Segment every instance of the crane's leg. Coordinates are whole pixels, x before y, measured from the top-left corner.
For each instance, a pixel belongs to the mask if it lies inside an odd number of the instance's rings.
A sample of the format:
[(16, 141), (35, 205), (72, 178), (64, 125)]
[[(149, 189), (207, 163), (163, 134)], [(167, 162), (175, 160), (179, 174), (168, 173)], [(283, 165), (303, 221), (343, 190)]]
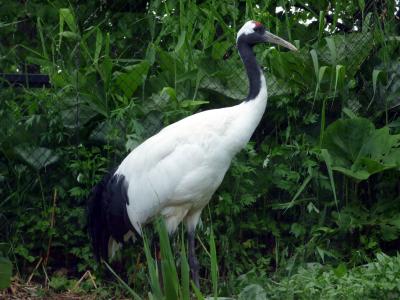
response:
[(192, 279), (197, 287), (199, 288), (199, 263), (196, 256), (195, 251), (195, 230), (192, 230), (188, 231), (189, 252), (188, 260), (189, 258), (189, 264), (191, 271)]
[(185, 217), (185, 221), (188, 235), (188, 244), (189, 242), (188, 256), (189, 264), (191, 272), (191, 276), (193, 281), (198, 288), (200, 287), (199, 282), (199, 263), (196, 256), (195, 249), (195, 230), (200, 218), (202, 208), (201, 208), (194, 211), (192, 211)]

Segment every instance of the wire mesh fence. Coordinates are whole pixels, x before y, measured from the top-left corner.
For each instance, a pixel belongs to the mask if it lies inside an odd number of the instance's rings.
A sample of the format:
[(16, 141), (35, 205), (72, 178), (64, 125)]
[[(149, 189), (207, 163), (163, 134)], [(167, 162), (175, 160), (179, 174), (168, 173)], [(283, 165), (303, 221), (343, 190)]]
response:
[[(104, 78), (101, 72), (106, 70), (99, 70), (99, 74), (85, 74), (87, 66), (82, 67), (79, 62), (82, 58), (80, 44), (75, 44), (78, 49), (74, 55), (76, 73), (70, 82), (76, 86), (66, 86), (67, 92), (62, 91), (62, 75), (64, 71), (60, 68), (57, 73), (50, 77), (50, 82), (54, 85), (47, 91), (56, 101), (53, 108), (58, 117), (64, 132), (69, 137), (68, 144), (75, 147), (89, 143), (118, 146), (122, 152), (130, 151), (142, 140), (159, 131), (162, 127), (204, 108), (210, 108), (235, 105), (246, 97), (248, 89), (247, 77), (235, 47), (230, 47), (229, 56), (221, 52), (217, 61), (200, 61), (198, 65), (187, 66), (174, 52), (169, 52), (159, 47), (160, 61), (151, 64), (144, 58), (134, 58), (138, 61), (123, 67)], [(346, 72), (354, 76), (374, 46), (372, 29), (363, 31), (334, 36), (335, 53), (323, 49), (318, 58), (320, 66), (346, 66)], [(57, 162), (59, 157), (53, 140), (32, 137), (15, 146), (15, 154), (26, 163), (38, 170)], [(289, 95), (293, 92), (287, 81), (270, 65), (263, 69), (267, 79), (268, 93), (270, 98)], [(41, 83), (29, 82), (30, 76), (18, 75), (22, 77), (17, 80), (11, 76), (3, 78), (3, 88), (9, 86), (18, 89), (18, 93), (30, 93), (28, 88), (39, 87)], [(311, 61), (309, 52), (300, 50), (295, 57)], [(131, 109), (130, 114), (141, 116), (138, 118), (122, 117), (123, 113)], [(307, 86), (302, 93), (314, 93), (315, 86)], [(46, 119), (43, 125), (45, 129), (55, 119)], [(310, 77), (318, 75), (308, 73), (298, 75)], [(106, 84), (113, 86), (105, 92)], [(44, 80), (41, 85), (45, 86), (49, 84)], [(136, 103), (140, 111), (135, 112)], [(28, 85), (22, 89), (20, 84)], [(61, 94), (62, 99), (57, 94)]]

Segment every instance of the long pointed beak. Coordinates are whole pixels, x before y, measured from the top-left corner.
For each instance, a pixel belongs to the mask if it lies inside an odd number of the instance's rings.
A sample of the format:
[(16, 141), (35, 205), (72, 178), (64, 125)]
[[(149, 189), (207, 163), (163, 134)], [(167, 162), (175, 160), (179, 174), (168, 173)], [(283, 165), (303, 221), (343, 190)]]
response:
[(297, 51), (297, 49), (294, 45), (279, 37), (267, 31), (266, 31), (264, 35), (266, 43), (267, 42), (269, 42), (275, 44), (280, 45), (293, 51)]

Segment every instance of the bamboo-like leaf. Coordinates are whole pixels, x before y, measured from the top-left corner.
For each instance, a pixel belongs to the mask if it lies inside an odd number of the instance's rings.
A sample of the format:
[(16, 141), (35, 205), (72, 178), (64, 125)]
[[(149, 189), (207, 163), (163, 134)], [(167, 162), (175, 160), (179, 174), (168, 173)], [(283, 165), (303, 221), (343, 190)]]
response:
[(108, 31), (106, 34), (105, 46), (105, 50), (104, 53), (106, 58), (109, 58), (110, 54), (109, 56), (110, 52), (110, 34)]
[(335, 98), (338, 86), (342, 86), (344, 82), (345, 76), (345, 69), (343, 65), (336, 65), (335, 76), (335, 83), (334, 92), (334, 96)]
[(77, 33), (77, 30), (75, 18), (73, 14), (70, 9), (66, 8), (62, 8), (59, 10), (60, 16), (60, 20), (61, 20), (66, 23), (69, 28), (72, 32)]
[(325, 72), (327, 68), (327, 66), (323, 66), (321, 67), (320, 68), (318, 74), (318, 84), (320, 84), (324, 76)]
[(178, 39), (178, 40), (177, 44), (175, 48), (175, 52), (179, 52), (183, 46), (185, 42), (186, 38), (186, 31), (182, 31)]
[(322, 143), (323, 135), (325, 130), (326, 118), (326, 98), (325, 96), (322, 103), (321, 112), (321, 116), (320, 133), (320, 146)]
[(318, 57), (317, 53), (315, 49), (312, 49), (310, 52), (312, 58), (314, 69), (316, 80), (318, 80), (318, 74), (319, 66)]
[(330, 37), (325, 38), (325, 39), (327, 43), (328, 48), (330, 52), (331, 58), (331, 64), (334, 66), (336, 66), (337, 62), (337, 52), (335, 43), (333, 38), (331, 37)]
[(318, 36), (318, 40), (321, 41), (323, 33), (325, 26), (325, 13), (324, 11), (320, 11), (319, 16), (319, 25)]
[(377, 88), (377, 86), (379, 78), (383, 71), (378, 69), (374, 69), (372, 75), (373, 91), (373, 95), (370, 102), (369, 103), (367, 107), (367, 111), (373, 102), (374, 101)]
[[(335, 183), (333, 175), (332, 166), (332, 160), (328, 150), (324, 149), (321, 149), (321, 155), (324, 160), (327, 167), (331, 188), (334, 198), (336, 206), (338, 209), (338, 204), (336, 192)], [(340, 217), (340, 212), (339, 215)]]
[(360, 8), (362, 15), (362, 19), (364, 19), (365, 3), (365, 1), (363, 0), (358, 0), (358, 4)]
[(38, 17), (37, 20), (37, 28), (40, 38), (42, 49), (42, 54), (44, 58), (48, 59), (49, 57), (47, 51), (47, 49), (44, 38), (43, 31), (42, 23), (40, 17)]
[(95, 48), (94, 59), (94, 64), (97, 65), (98, 63), (99, 56), (101, 51), (103, 38), (101, 30), (98, 28), (97, 27), (96, 40)]
[(71, 40), (79, 40), (79, 35), (71, 31), (64, 31), (59, 34), (61, 35), (59, 36), (64, 37)]

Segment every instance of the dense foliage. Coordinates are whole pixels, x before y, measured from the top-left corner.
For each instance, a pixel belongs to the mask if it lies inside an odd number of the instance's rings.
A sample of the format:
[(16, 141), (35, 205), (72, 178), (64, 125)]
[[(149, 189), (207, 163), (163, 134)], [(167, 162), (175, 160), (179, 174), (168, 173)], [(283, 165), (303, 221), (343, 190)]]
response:
[[(260, 62), (265, 68), (269, 94), (267, 111), (250, 144), (235, 159), (222, 185), (203, 214), (203, 225), (198, 238), (207, 241), (213, 229), (215, 236), (221, 295), (239, 294), (241, 282), (260, 284), (264, 293), (269, 293), (272, 281), (257, 282), (258, 276), (280, 278), (287, 275), (278, 290), (286, 298), (285, 290), (293, 286), (292, 296), (330, 294), (327, 282), (332, 279), (350, 293), (352, 276), (360, 286), (364, 278), (357, 275), (364, 267), (357, 268), (346, 276), (346, 269), (371, 262), (380, 251), (395, 256), (400, 244), (400, 121), (399, 117), (400, 97), (399, 15), (394, 1), (211, 1), (135, 1), (133, 5), (120, 1), (77, 3), (59, 0), (50, 3), (34, 0), (23, 2), (0, 0), (0, 73), (41, 73), (50, 75), (51, 88), (14, 87), (0, 80), (0, 265), (7, 256), (12, 261), (14, 272), (24, 279), (33, 273), (38, 279), (58, 272), (77, 279), (87, 270), (101, 274), (92, 256), (85, 228), (85, 200), (91, 188), (109, 168), (117, 164), (130, 150), (163, 127), (197, 111), (236, 104), (245, 97), (247, 90), (246, 76), (234, 47), (236, 30), (248, 19), (260, 20), (273, 32), (296, 44), (300, 49), (297, 53), (263, 46), (255, 48)], [(136, 243), (121, 255), (126, 267), (122, 273), (132, 287), (141, 290), (147, 279), (141, 243)], [(209, 256), (199, 248), (204, 290), (210, 288)], [(57, 288), (58, 276), (49, 281)], [(328, 268), (328, 273), (321, 273), (320, 268)], [(313, 281), (318, 287), (304, 285)]]

